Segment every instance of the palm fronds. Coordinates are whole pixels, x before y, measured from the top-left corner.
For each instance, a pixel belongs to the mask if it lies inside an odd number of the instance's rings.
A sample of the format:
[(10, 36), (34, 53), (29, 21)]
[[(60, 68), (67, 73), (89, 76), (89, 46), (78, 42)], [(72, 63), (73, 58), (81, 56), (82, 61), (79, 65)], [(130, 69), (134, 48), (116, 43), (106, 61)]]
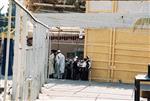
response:
[(138, 28), (144, 28), (146, 25), (146, 28), (149, 28), (150, 24), (150, 18), (141, 18), (137, 20), (134, 24), (134, 30)]

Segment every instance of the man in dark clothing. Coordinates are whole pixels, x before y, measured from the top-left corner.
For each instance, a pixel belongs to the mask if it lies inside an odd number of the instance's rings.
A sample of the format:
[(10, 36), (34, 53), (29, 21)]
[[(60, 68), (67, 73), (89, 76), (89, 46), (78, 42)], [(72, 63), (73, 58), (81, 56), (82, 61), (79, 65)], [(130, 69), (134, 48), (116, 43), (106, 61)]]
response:
[(72, 69), (72, 60), (70, 59), (66, 59), (65, 68), (65, 79), (71, 79)]
[(80, 70), (80, 79), (82, 80), (86, 80), (87, 79), (86, 75), (87, 77), (87, 71), (86, 64), (87, 66), (86, 61), (86, 59), (82, 60), (81, 60), (79, 64)]
[(88, 56), (87, 56), (85, 60), (86, 61), (86, 65), (85, 76), (86, 76), (85, 80), (88, 80), (89, 78), (89, 71), (91, 67), (91, 62)]
[(74, 80), (78, 80), (79, 79), (80, 71), (79, 73), (79, 68), (77, 64), (78, 64), (78, 59), (77, 55), (74, 59), (73, 64), (73, 68), (72, 79)]
[(91, 65), (90, 61), (88, 57), (85, 57), (87, 58), (83, 58), (85, 59), (81, 61), (83, 62), (80, 63), (81, 67), (80, 65), (81, 69), (81, 74), (80, 77), (81, 75), (81, 80), (88, 80), (89, 74), (89, 70), (91, 66)]

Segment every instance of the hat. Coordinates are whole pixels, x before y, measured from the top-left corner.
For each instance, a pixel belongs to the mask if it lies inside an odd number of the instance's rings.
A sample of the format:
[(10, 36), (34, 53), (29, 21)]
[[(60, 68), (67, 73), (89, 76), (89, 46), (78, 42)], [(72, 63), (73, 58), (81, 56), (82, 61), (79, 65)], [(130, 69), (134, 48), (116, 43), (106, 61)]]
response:
[(56, 51), (59, 53), (62, 51), (58, 50)]
[(53, 50), (52, 48), (51, 52), (55, 52), (54, 48)]
[(78, 58), (78, 56), (75, 56), (75, 58)]

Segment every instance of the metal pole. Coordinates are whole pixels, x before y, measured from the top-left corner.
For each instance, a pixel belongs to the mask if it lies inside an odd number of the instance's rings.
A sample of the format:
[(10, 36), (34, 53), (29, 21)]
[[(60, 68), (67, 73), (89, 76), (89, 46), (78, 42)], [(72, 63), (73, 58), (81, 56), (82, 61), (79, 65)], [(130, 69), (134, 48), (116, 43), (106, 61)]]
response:
[(6, 59), (5, 72), (5, 77), (4, 90), (4, 96), (3, 101), (7, 101), (6, 100), (7, 86), (8, 74), (9, 59), (9, 52), (10, 44), (10, 40), (11, 26), (11, 20), (12, 6), (12, 2), (13, 1), (9, 0), (9, 10), (8, 14), (9, 12), (8, 21), (8, 27), (7, 40), (7, 46), (6, 55)]
[[(51, 34), (48, 29), (48, 66), (49, 67), (49, 61), (49, 57), (51, 53)], [(49, 80), (49, 68), (48, 69), (47, 72), (47, 77)]]
[(57, 37), (58, 41), (57, 39), (58, 43), (58, 50), (60, 47), (59, 43), (60, 37), (60, 31), (62, 31), (60, 27), (56, 27), (58, 30), (59, 28), (58, 33), (58, 39)]
[(58, 50), (59, 48), (59, 44), (60, 34), (60, 30), (59, 28), (58, 37)]

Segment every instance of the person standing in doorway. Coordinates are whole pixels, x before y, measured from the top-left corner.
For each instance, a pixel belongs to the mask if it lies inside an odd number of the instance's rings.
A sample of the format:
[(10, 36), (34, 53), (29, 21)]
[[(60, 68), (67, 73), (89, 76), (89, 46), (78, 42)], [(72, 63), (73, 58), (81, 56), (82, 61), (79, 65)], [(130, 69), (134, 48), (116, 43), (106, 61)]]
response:
[(49, 65), (48, 72), (49, 78), (53, 78), (53, 74), (55, 73), (54, 68), (54, 66), (55, 62), (54, 64), (55, 60), (54, 62), (55, 58), (55, 53), (56, 51), (55, 50), (51, 50), (51, 53), (49, 57)]
[(72, 74), (72, 78), (73, 80), (77, 80), (81, 77), (79, 77), (80, 75), (79, 66), (78, 65), (79, 61), (78, 56), (75, 56), (74, 60), (73, 61), (73, 66), (72, 70), (73, 69)]
[(57, 71), (56, 75), (57, 73), (57, 78), (60, 79), (64, 78), (63, 77), (64, 72), (65, 68), (65, 57), (61, 52), (59, 49), (57, 52), (58, 54), (56, 56), (56, 67)]
[(65, 62), (65, 71), (64, 76), (65, 74), (65, 79), (71, 79), (72, 74), (71, 76), (72, 72), (72, 59), (67, 58)]

